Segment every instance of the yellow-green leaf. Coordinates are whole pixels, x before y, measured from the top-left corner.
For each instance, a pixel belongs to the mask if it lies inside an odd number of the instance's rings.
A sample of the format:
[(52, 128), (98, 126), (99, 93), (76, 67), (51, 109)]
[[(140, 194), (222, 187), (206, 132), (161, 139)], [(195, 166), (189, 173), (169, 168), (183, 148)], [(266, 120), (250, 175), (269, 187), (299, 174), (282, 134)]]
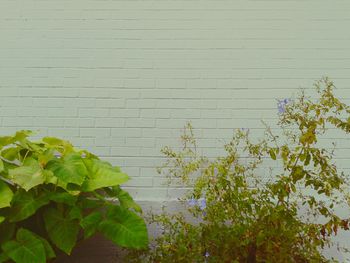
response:
[(12, 240), (7, 242), (2, 245), (2, 248), (6, 255), (11, 258), (14, 262), (19, 263), (46, 263), (46, 257), (45, 248), (40, 239), (39, 239), (30, 231), (22, 228), (17, 231), (16, 240)]
[(9, 186), (3, 181), (0, 178), (0, 208), (9, 207), (11, 203), (13, 197), (13, 193)]
[(53, 208), (49, 208), (44, 214), (44, 220), (46, 229), (49, 236), (52, 242), (60, 249), (69, 255), (76, 243), (79, 230), (79, 226), (77, 220), (71, 220), (63, 215), (60, 211)]
[(27, 191), (36, 186), (44, 183), (46, 179), (43, 170), (37, 160), (36, 160), (32, 158), (27, 158), (24, 163), (23, 166), (10, 170), (9, 171), (9, 176), (13, 182), (20, 186)]
[(99, 230), (109, 239), (119, 246), (138, 249), (146, 248), (148, 244), (148, 237), (147, 228), (145, 223), (143, 219), (134, 213), (126, 209), (119, 206), (115, 206), (110, 209), (107, 214), (107, 219), (103, 221), (99, 224)]
[(86, 160), (84, 161), (88, 169), (88, 175), (87, 179), (82, 186), (83, 191), (92, 191), (100, 188), (120, 185), (125, 182), (129, 179), (128, 175), (121, 173), (119, 169), (112, 166), (107, 162), (104, 162), (97, 159), (90, 160)]
[(54, 175), (63, 182), (68, 184), (69, 183), (80, 185), (84, 182), (85, 178), (87, 175), (87, 171), (82, 159), (80, 155), (75, 153), (72, 153), (61, 159), (55, 159), (51, 161), (47, 164), (47, 169), (53, 171)]

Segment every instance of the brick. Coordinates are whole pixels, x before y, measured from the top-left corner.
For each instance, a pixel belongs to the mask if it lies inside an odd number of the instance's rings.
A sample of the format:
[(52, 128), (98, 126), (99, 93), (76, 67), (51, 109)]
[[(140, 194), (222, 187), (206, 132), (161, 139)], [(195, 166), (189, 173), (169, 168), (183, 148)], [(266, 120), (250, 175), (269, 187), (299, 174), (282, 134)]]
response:
[(136, 201), (139, 200), (145, 200), (149, 201), (156, 200), (167, 200), (168, 198), (168, 192), (166, 188), (154, 187), (147, 187), (149, 188), (143, 187), (124, 187), (124, 189), (128, 191), (133, 197)]
[(140, 109), (140, 117), (143, 118), (169, 118), (171, 115), (171, 110), (167, 109)]
[(168, 138), (173, 136), (173, 129), (169, 129), (151, 128), (143, 128), (142, 131), (142, 137), (159, 138)]
[(155, 120), (152, 118), (145, 119), (137, 118), (128, 118), (130, 119), (126, 119), (126, 123), (125, 126), (129, 128), (140, 128), (155, 127)]
[(173, 109), (171, 112), (171, 118), (175, 118), (175, 119), (179, 118), (196, 119), (201, 117), (201, 114), (200, 109)]
[(137, 146), (141, 148), (146, 147), (154, 147), (155, 145), (155, 138), (131, 138), (127, 137), (126, 140), (126, 146), (133, 147)]
[(80, 128), (80, 136), (85, 137), (103, 138), (108, 138), (110, 135), (110, 128)]
[(94, 147), (90, 147), (90, 151), (94, 154), (101, 157), (108, 156), (112, 155), (111, 154), (110, 147), (104, 146), (105, 147), (92, 146)]
[(213, 118), (218, 119), (228, 119), (232, 118), (232, 110), (224, 109), (216, 109), (214, 110), (201, 110), (200, 114), (201, 118), (206, 119), (206, 118), (211, 119)]
[(128, 99), (126, 102), (126, 107), (129, 108), (155, 108), (156, 106), (156, 100), (150, 99)]
[(109, 111), (108, 109), (100, 108), (82, 108), (78, 110), (78, 115), (81, 117), (97, 118), (100, 117), (108, 117), (109, 113)]
[(121, 168), (123, 172), (129, 175), (131, 177), (135, 177), (133, 176), (138, 177), (140, 174), (140, 168), (138, 167), (123, 167)]
[(112, 137), (108, 137), (102, 138), (104, 137), (99, 138), (95, 137), (94, 140), (94, 145), (97, 146), (110, 146), (108, 147), (117, 146), (124, 146), (125, 144), (125, 138), (121, 137), (114, 137), (110, 136)]
[(22, 126), (32, 127), (34, 123), (32, 117), (3, 117), (2, 121), (2, 125), (4, 126), (13, 127), (24, 127)]
[(125, 125), (125, 119), (123, 118), (97, 118), (95, 121), (95, 125), (96, 127), (100, 127), (104, 128), (105, 127), (124, 127)]
[(83, 149), (85, 149), (89, 147), (91, 148), (92, 147), (95, 145), (95, 140), (94, 138), (90, 138), (84, 137), (86, 138), (80, 137), (73, 137), (75, 138), (71, 138), (70, 140), (73, 144), (74, 145)]
[(90, 98), (88, 97), (95, 98), (109, 98), (110, 96), (110, 89), (106, 88), (97, 88), (87, 87), (85, 88), (81, 88), (79, 91), (79, 97), (85, 97)]
[(111, 134), (112, 138), (117, 138), (134, 137), (141, 137), (142, 131), (142, 129), (140, 128), (136, 128), (129, 127), (125, 128), (112, 128), (111, 130)]
[[(121, 108), (125, 107), (125, 100), (121, 98), (116, 98), (110, 99), (110, 98), (108, 99), (96, 99), (96, 108)], [(108, 97), (110, 97), (109, 95)]]
[(130, 180), (123, 185), (126, 187), (152, 187), (153, 185), (153, 178), (151, 177), (144, 177), (146, 176), (139, 177), (135, 177), (135, 176), (130, 179), (132, 180)]
[(64, 121), (64, 126), (67, 127), (94, 127), (95, 123), (95, 118), (84, 118), (78, 117), (76, 118), (65, 118)]
[(132, 157), (140, 156), (140, 150), (138, 147), (134, 147), (126, 146), (122, 147), (118, 146), (120, 147), (111, 147), (111, 156), (117, 157), (116, 156), (124, 157), (129, 156), (127, 157), (134, 156)]
[[(137, 109), (111, 109), (110, 112), (110, 117), (117, 118), (131, 118), (140, 117), (140, 111)], [(143, 117), (142, 115), (141, 117)]]
[(146, 147), (144, 146), (140, 148), (140, 154), (138, 155), (143, 156), (148, 156), (157, 157), (161, 156), (161, 148), (159, 147), (154, 147), (156, 146), (150, 147)]
[[(68, 119), (57, 117), (59, 118), (47, 117), (34, 117), (34, 122), (32, 123), (36, 126), (56, 127), (58, 128), (61, 127), (70, 127), (66, 125), (65, 124), (67, 120)], [(73, 127), (77, 127), (75, 126), (70, 126)]]
[(77, 128), (49, 128), (48, 130), (48, 134), (49, 136), (58, 137), (70, 138), (74, 137), (78, 137), (79, 135), (79, 129)]

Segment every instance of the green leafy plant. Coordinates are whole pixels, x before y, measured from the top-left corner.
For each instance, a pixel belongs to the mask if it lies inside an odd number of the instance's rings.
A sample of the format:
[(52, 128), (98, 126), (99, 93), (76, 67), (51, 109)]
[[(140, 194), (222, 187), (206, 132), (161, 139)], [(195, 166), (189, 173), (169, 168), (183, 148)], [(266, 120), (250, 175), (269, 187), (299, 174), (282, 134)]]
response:
[[(196, 144), (191, 126), (187, 126), (183, 137), (183, 150), (177, 151), (167, 147), (162, 151), (168, 159), (161, 170), (171, 181), (180, 179), (183, 185), (194, 187), (181, 201), (187, 211), (183, 214), (150, 214), (149, 222), (157, 225), (161, 233), (155, 239), (147, 250), (134, 252), (129, 255), (129, 262), (328, 262), (334, 259), (326, 259), (321, 250), (331, 244), (331, 237), (337, 234), (340, 229), (349, 230), (349, 219), (340, 217), (335, 208), (341, 206), (349, 209), (348, 187), (349, 183), (345, 175), (338, 170), (333, 160), (333, 152), (319, 144), (319, 140), (327, 134), (328, 128), (339, 129), (347, 134), (350, 130), (350, 107), (340, 101), (333, 93), (334, 84), (326, 78), (315, 84), (318, 96), (310, 99), (303, 93), (294, 100), (285, 99), (278, 102), (280, 133), (276, 136), (268, 126), (264, 138), (254, 142), (251, 138), (249, 129), (237, 130), (229, 143), (225, 145), (226, 155), (213, 160), (197, 153)], [(271, 166), (276, 163), (268, 176), (261, 176), (266, 162)]]
[(0, 137), (0, 262), (33, 263), (46, 262), (56, 257), (57, 249), (69, 255), (79, 238), (88, 238), (99, 232), (119, 246), (137, 249), (148, 247), (148, 235), (145, 222), (140, 216), (141, 208), (126, 191), (119, 186), (130, 178), (118, 168), (102, 160), (93, 154), (85, 150), (77, 150), (67, 141), (51, 137), (46, 137), (39, 141), (32, 141), (28, 139), (32, 131), (19, 131), (13, 136)]

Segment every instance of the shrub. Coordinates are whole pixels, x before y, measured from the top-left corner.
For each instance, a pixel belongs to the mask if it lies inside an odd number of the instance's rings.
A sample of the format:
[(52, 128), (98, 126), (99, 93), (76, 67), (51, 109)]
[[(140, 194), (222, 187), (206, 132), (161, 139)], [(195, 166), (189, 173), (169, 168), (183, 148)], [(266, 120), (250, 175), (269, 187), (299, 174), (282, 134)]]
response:
[[(128, 176), (109, 163), (101, 160), (96, 156), (85, 150), (77, 150), (67, 141), (51, 137), (46, 137), (37, 142), (31, 141), (27, 138), (33, 133), (29, 131), (19, 131), (13, 136), (0, 137), (0, 262), (6, 262), (11, 260), (17, 263), (37, 263), (44, 262), (55, 257), (55, 250), (59, 249), (69, 255), (80, 236), (87, 239), (96, 233), (100, 232), (119, 246), (138, 249), (146, 247), (148, 242), (147, 231), (144, 220), (138, 215), (141, 210), (128, 193), (118, 186), (127, 181)], [(115, 204), (115, 199), (119, 199), (119, 205)]]
[[(171, 181), (180, 179), (185, 186), (193, 186), (192, 190), (181, 201), (188, 211), (184, 214), (169, 214), (151, 215), (149, 220), (161, 229), (161, 233), (151, 244), (149, 249), (129, 255), (129, 262), (328, 262), (321, 252), (322, 248), (331, 244), (331, 236), (336, 235), (339, 229), (349, 230), (349, 222), (347, 218), (341, 218), (336, 212), (336, 206), (344, 206), (348, 208), (348, 195), (346, 191), (349, 185), (344, 174), (338, 171), (332, 159), (334, 153), (320, 146), (318, 139), (326, 134), (328, 126), (350, 133), (350, 108), (333, 95), (334, 84), (326, 78), (315, 84), (318, 97), (314, 99), (308, 97), (303, 93), (294, 100), (285, 99), (278, 102), (279, 122), (281, 134), (277, 135), (267, 126), (264, 138), (254, 143), (248, 129), (236, 131), (231, 141), (225, 145), (226, 156), (213, 159), (198, 155), (191, 125), (187, 125), (183, 138), (183, 150), (177, 151), (167, 147), (162, 151), (168, 159), (161, 171), (167, 175)], [(271, 169), (271, 176), (258, 176), (265, 169), (260, 169), (266, 161), (278, 162), (282, 169)]]

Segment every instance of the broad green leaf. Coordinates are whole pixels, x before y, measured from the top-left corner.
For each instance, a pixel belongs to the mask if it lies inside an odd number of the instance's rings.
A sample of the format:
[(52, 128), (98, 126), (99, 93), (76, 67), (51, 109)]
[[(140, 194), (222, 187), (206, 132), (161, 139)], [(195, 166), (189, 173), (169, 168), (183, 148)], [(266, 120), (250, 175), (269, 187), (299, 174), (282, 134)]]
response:
[(53, 249), (49, 243), (46, 239), (34, 233), (33, 233), (35, 236), (36, 237), (41, 241), (44, 247), (47, 260), (48, 259), (55, 258), (56, 256), (56, 255)]
[(116, 166), (113, 166), (114, 171), (118, 172), (122, 172), (121, 171), (120, 167)]
[(65, 145), (63, 144), (67, 142), (63, 140), (55, 137), (45, 137), (41, 140), (44, 142), (50, 145), (58, 146), (61, 145)]
[(45, 167), (49, 161), (55, 158), (54, 154), (55, 150), (53, 149), (47, 149), (38, 156), (38, 160), (42, 167)]
[(21, 141), (34, 134), (34, 132), (30, 130), (19, 130), (21, 131), (17, 131), (13, 138), (14, 141)]
[(11, 222), (17, 222), (25, 219), (29, 217), (35, 213), (39, 208), (49, 203), (49, 199), (47, 195), (43, 193), (42, 193), (38, 196), (34, 196), (34, 191), (31, 191), (27, 192), (23, 190), (18, 190), (15, 194), (12, 201), (12, 205), (10, 215), (9, 217)]
[(9, 176), (13, 182), (17, 184), (27, 191), (36, 186), (44, 183), (46, 179), (42, 169), (38, 161), (32, 158), (27, 158), (24, 163), (23, 166), (10, 170), (9, 171)]
[(5, 217), (1, 216), (0, 216), (0, 225), (3, 221), (4, 223)]
[(20, 149), (19, 147), (11, 147), (6, 149), (2, 151), (1, 152), (1, 156), (2, 156), (7, 160), (13, 161), (20, 156), (18, 156)]
[(46, 170), (47, 169), (43, 170), (43, 171), (45, 178), (45, 182), (46, 184), (50, 184), (59, 185), (58, 179), (51, 170)]
[(135, 202), (128, 192), (122, 190), (119, 194), (118, 197), (118, 199), (122, 207), (127, 208), (131, 208), (135, 210), (137, 212), (142, 212), (142, 208)]
[(0, 139), (0, 148), (1, 148), (8, 145), (12, 144), (17, 141), (21, 141), (20, 142), (27, 138), (29, 136), (33, 134), (33, 132), (28, 130), (21, 130), (23, 131), (19, 131), (13, 136), (1, 136)]
[(82, 159), (81, 156), (75, 153), (72, 153), (60, 159), (55, 159), (51, 161), (47, 164), (47, 169), (53, 171), (55, 176), (59, 179), (68, 184), (70, 183), (80, 185), (84, 182), (85, 178), (87, 175), (87, 171)]
[(127, 181), (128, 181), (129, 177), (125, 174), (116, 169), (107, 162), (105, 162), (95, 159), (90, 160), (84, 160), (85, 163), (88, 169), (88, 176), (86, 180), (82, 186), (83, 191), (93, 191), (100, 188), (114, 186), (119, 185)]
[(117, 197), (119, 201), (121, 206), (125, 208), (131, 208), (135, 210), (137, 212), (142, 212), (142, 210), (140, 206), (135, 202), (128, 192), (127, 192), (123, 190), (118, 186), (113, 186), (115, 187), (107, 188), (104, 190), (112, 197)]
[(63, 192), (48, 192), (48, 193), (50, 200), (51, 200), (57, 203), (63, 203), (72, 206), (76, 203), (77, 199), (77, 197), (70, 194), (71, 193)]
[(71, 220), (77, 219), (80, 220), (82, 219), (82, 213), (81, 209), (77, 206), (73, 206), (69, 211), (67, 215), (67, 218)]
[(97, 156), (94, 154), (86, 150), (79, 150), (77, 151), (82, 157), (83, 155), (85, 159), (99, 159), (98, 156)]
[(11, 203), (13, 197), (13, 193), (9, 186), (3, 181), (0, 178), (0, 209), (5, 207), (9, 207)]
[(3, 147), (8, 145), (12, 143), (13, 141), (13, 137), (11, 136), (0, 136), (0, 148), (4, 148)]
[(102, 215), (101, 212), (97, 211), (91, 213), (82, 219), (80, 223), (81, 226), (84, 230), (84, 237), (85, 239), (90, 237), (96, 233), (98, 226), (102, 219)]
[(9, 176), (8, 174), (10, 170), (18, 168), (18, 164), (17, 166), (16, 164), (4, 161), (3, 163), (4, 165), (4, 170), (1, 174), (1, 176), (2, 176), (7, 179), (10, 180)]
[(17, 263), (46, 263), (46, 257), (44, 245), (42, 244), (41, 240), (36, 237), (33, 233), (28, 230), (21, 228), (17, 231), (16, 240), (12, 240), (7, 242), (2, 245), (3, 250), (7, 256)]
[(41, 140), (45, 143), (46, 143), (46, 147), (56, 149), (60, 151), (65, 151), (63, 152), (67, 153), (73, 152), (73, 145), (68, 141), (53, 137), (45, 137)]
[(47, 231), (49, 237), (54, 244), (60, 249), (69, 255), (76, 243), (77, 237), (79, 230), (79, 226), (77, 220), (71, 220), (64, 215), (60, 211), (53, 208), (49, 208), (44, 214), (45, 227)]
[(2, 159), (0, 159), (0, 172), (4, 171), (4, 164)]
[(54, 175), (53, 171), (49, 170), (43, 170), (43, 172), (45, 175), (46, 180), (45, 181), (46, 184), (53, 184), (64, 189), (68, 192), (69, 195), (76, 195), (80, 193), (80, 191), (72, 191), (70, 188), (70, 186), (78, 186), (73, 184), (68, 184), (59, 179)]
[(44, 150), (43, 146), (44, 145), (38, 142), (32, 142), (27, 139), (25, 139), (25, 140), (20, 143), (24, 146), (23, 147), (33, 152), (38, 153), (42, 152)]
[(115, 206), (110, 208), (107, 214), (107, 219), (103, 221), (99, 224), (99, 229), (103, 234), (106, 237), (111, 240), (116, 244), (120, 246), (130, 248), (141, 249), (147, 247), (148, 243), (148, 237), (147, 228), (144, 220), (134, 213), (126, 209), (119, 206)]

